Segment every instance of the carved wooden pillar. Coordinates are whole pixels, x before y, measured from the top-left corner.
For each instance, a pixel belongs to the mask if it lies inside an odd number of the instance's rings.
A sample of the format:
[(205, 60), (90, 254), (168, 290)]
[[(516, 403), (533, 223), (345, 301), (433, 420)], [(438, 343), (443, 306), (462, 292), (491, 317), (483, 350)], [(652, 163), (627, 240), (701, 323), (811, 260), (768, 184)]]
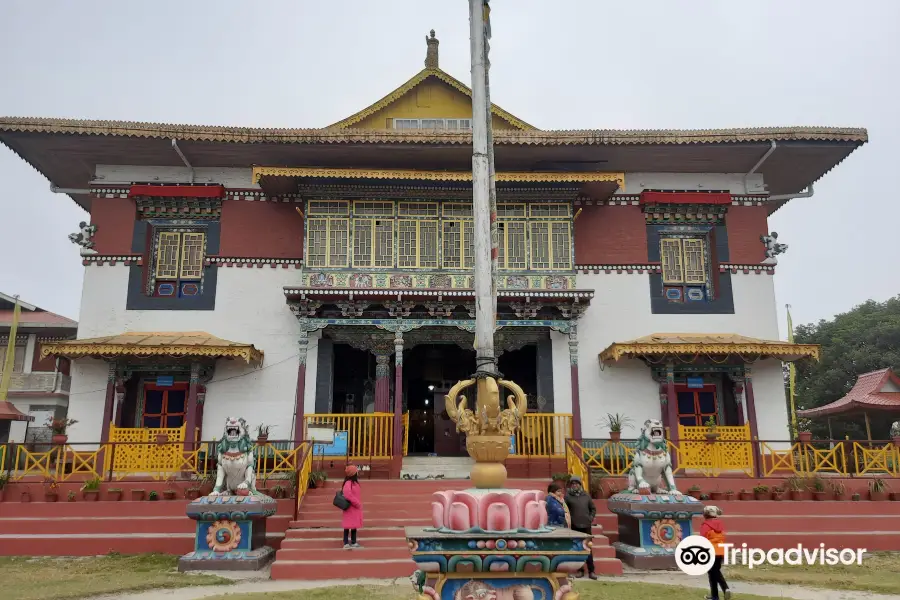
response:
[(196, 418), (195, 422), (198, 430), (198, 438), (201, 442), (203, 439), (203, 420), (206, 395), (206, 386), (202, 383), (198, 385), (197, 399)]
[[(671, 362), (666, 364), (666, 413), (668, 416), (669, 435), (671, 440), (677, 447), (679, 442), (679, 433), (678, 429), (679, 425), (677, 401), (675, 386), (675, 381), (674, 366)], [(672, 463), (673, 469), (677, 468), (677, 452), (672, 452)]]
[(393, 454), (392, 475), (399, 476), (402, 467), (403, 451), (403, 404), (402, 400), (403, 394), (403, 355), (404, 343), (402, 331), (397, 331), (394, 338), (395, 354), (395, 376), (394, 395), (393, 418), (393, 435), (392, 456)]
[(195, 361), (191, 363), (191, 368), (186, 409), (185, 432), (185, 451), (192, 451), (196, 446), (197, 408), (197, 398), (199, 385), (200, 371), (200, 363)]
[(375, 395), (374, 412), (379, 413), (386, 413), (390, 412), (390, 366), (389, 364), (390, 354), (376, 353), (376, 374)]
[(295, 413), (294, 432), (293, 436), (295, 446), (298, 446), (303, 440), (305, 436), (305, 389), (307, 356), (309, 337), (309, 333), (307, 327), (301, 323), (301, 329), (298, 341), (299, 358), (297, 379), (295, 395)]
[(579, 387), (577, 326), (573, 320), (570, 328), (569, 335), (569, 345), (571, 380), (571, 397), (573, 429), (573, 438), (577, 440), (582, 440), (582, 430)]
[(757, 415), (755, 408), (755, 400), (752, 382), (752, 368), (749, 364), (744, 366), (744, 371), (746, 402), (747, 416), (750, 427), (751, 442), (753, 450), (754, 462), (754, 475), (759, 478), (762, 471), (760, 446), (759, 441)]
[(730, 375), (729, 377), (733, 384), (733, 391), (737, 412), (738, 425), (743, 426), (746, 424), (747, 420), (745, 409), (745, 377), (738, 375)]
[(115, 362), (111, 362), (108, 366), (108, 378), (102, 418), (101, 437), (101, 444), (106, 444), (109, 440), (110, 429), (111, 427), (116, 393), (117, 375), (117, 366)]
[(659, 396), (660, 418), (663, 424), (664, 428), (670, 427), (668, 409), (668, 388), (665, 373), (660, 375), (654, 374), (653, 378), (658, 384)]
[(117, 427), (122, 427), (125, 425), (124, 420), (124, 405), (126, 389), (125, 391), (124, 377), (116, 380), (115, 389), (116, 406), (114, 419)]

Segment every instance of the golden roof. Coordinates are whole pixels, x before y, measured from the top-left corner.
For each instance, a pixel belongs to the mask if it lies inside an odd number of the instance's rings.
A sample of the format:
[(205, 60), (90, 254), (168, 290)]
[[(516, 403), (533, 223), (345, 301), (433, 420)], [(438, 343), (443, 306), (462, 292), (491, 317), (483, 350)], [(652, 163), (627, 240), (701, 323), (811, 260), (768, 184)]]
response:
[(251, 345), (222, 339), (205, 332), (194, 332), (128, 332), (112, 336), (64, 341), (42, 344), (41, 351), (42, 358), (52, 355), (73, 358), (91, 357), (98, 358), (116, 357), (120, 356), (145, 357), (224, 358), (239, 358), (250, 364), (261, 364), (265, 354)]
[[(211, 126), (131, 122), (19, 117), (0, 117), (0, 132), (16, 132), (124, 137), (252, 144), (272, 143), (276, 144), (429, 143), (468, 145), (472, 143), (472, 132), (413, 130), (324, 129), (318, 128), (290, 129)], [(810, 141), (867, 143), (868, 139), (867, 129), (860, 128), (805, 127), (765, 127), (753, 128), (686, 130), (498, 130), (492, 133), (495, 145), (565, 146), (572, 145), (678, 145)]]
[(613, 343), (599, 354), (601, 362), (614, 362), (624, 358), (659, 358), (669, 356), (697, 354), (723, 356), (733, 355), (750, 356), (761, 358), (778, 358), (785, 361), (792, 361), (807, 357), (818, 360), (820, 347), (813, 344), (802, 344), (765, 340), (734, 334), (705, 334), (657, 333), (630, 341)]

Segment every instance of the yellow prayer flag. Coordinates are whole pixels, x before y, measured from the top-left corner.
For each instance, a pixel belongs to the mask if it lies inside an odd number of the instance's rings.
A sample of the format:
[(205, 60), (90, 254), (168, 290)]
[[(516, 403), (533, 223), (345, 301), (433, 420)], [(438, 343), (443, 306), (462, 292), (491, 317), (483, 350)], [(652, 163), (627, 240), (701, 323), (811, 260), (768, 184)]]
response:
[(19, 305), (18, 296), (16, 296), (15, 301), (12, 324), (9, 332), (9, 336), (6, 354), (2, 372), (0, 376), (0, 402), (6, 401), (12, 373), (15, 362), (15, 349), (17, 329), (21, 310)]

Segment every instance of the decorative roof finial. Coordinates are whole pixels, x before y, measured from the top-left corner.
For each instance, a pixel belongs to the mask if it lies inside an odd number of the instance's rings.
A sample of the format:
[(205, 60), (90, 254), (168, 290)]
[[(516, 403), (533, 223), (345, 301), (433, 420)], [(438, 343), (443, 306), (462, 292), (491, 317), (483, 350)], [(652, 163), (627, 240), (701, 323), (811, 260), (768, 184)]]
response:
[(438, 48), (439, 42), (435, 35), (433, 28), (430, 32), (430, 37), (426, 36), (427, 50), (425, 62), (426, 69), (439, 69), (439, 61)]

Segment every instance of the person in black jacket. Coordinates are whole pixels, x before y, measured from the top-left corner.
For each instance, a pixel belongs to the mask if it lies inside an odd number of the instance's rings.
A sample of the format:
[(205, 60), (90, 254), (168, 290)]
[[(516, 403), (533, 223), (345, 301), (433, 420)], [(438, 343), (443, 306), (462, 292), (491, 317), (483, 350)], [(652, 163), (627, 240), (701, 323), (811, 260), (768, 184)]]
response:
[[(568, 492), (565, 500), (571, 516), (571, 529), (590, 535), (596, 512), (596, 508), (590, 496), (585, 492), (580, 478), (574, 475), (569, 481)], [(597, 579), (592, 553), (587, 559), (588, 577), (593, 580)], [(578, 573), (579, 577), (583, 575), (583, 570)]]

